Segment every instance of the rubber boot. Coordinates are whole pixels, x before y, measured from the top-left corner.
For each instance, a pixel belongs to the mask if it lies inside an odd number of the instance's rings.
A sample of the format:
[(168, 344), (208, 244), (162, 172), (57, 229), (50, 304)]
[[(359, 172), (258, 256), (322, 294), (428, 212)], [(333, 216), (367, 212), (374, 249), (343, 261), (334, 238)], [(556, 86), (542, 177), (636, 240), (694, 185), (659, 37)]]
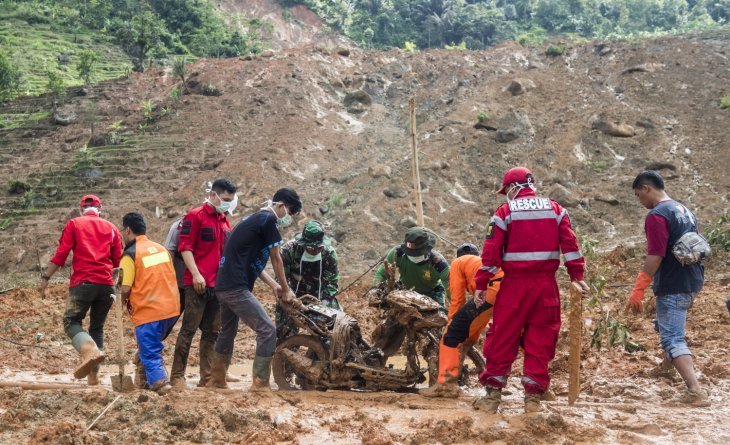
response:
[(272, 357), (262, 357), (257, 355), (254, 359), (252, 369), (253, 380), (249, 392), (262, 392), (271, 391), (270, 383), (271, 367)]
[(164, 395), (168, 393), (173, 389), (171, 385), (166, 381), (168, 380), (161, 380), (153, 385), (150, 389), (160, 395)]
[(213, 352), (210, 376), (206, 384), (206, 387), (211, 388), (218, 388), (227, 389), (226, 376), (228, 367), (231, 361), (232, 355), (225, 355)]
[(234, 374), (227, 373), (226, 378), (226, 382), (231, 383), (236, 383), (241, 382), (241, 378), (239, 378), (233, 375)]
[(535, 394), (525, 394), (524, 401), (524, 407), (525, 413), (532, 413), (541, 412), (543, 409), (541, 403), (543, 399), (544, 393), (537, 393)]
[(213, 349), (213, 345), (206, 344), (201, 346), (200, 353), (200, 373), (199, 371), (200, 377), (197, 387), (205, 387), (210, 377), (211, 372)]
[(442, 383), (439, 382), (430, 387), (419, 390), (419, 394), (428, 398), (458, 398), (460, 392), (457, 381), (454, 379), (450, 379)]
[(489, 413), (493, 414), (497, 413), (498, 408), (501, 402), (502, 390), (499, 388), (487, 387), (486, 392), (486, 396), (481, 397), (477, 399), (473, 402), (473, 409), (480, 410)]
[(90, 386), (95, 386), (99, 385), (100, 381), (99, 380), (99, 374), (100, 368), (98, 365), (92, 369), (87, 376), (87, 384)]
[(88, 376), (88, 375), (93, 369), (93, 368), (102, 363), (105, 359), (103, 351), (99, 350), (93, 339), (90, 339), (79, 347), (79, 351), (81, 363), (74, 370), (73, 376), (77, 379), (81, 379)]
[(134, 357), (135, 371), (134, 382), (135, 388), (140, 389), (145, 389), (147, 385), (146, 373), (143, 364), (139, 358), (139, 354), (137, 352)]

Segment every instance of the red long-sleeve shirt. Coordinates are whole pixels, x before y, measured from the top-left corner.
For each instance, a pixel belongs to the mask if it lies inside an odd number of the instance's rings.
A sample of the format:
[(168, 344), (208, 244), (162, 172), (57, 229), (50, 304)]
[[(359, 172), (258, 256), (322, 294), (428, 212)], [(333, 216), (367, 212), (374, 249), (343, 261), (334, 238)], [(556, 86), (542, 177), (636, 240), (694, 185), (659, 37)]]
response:
[(572, 229), (567, 211), (556, 202), (548, 198), (537, 197), (532, 189), (523, 189), (514, 200), (499, 207), (487, 226), (487, 233), (482, 252), (482, 266), (476, 274), (476, 285), (478, 290), (485, 290), (490, 279), (502, 268), (506, 277), (515, 276), (541, 276), (554, 275), (559, 266), (561, 251), (568, 271), (572, 281), (583, 280), (585, 262), (579, 248), (575, 234)]
[(101, 218), (93, 212), (89, 212), (84, 215), (68, 221), (61, 235), (56, 253), (50, 261), (62, 268), (65, 264), (68, 254), (73, 250), (72, 273), (70, 280), (70, 288), (85, 282), (107, 285), (113, 285), (112, 269), (119, 266), (122, 250), (121, 236), (117, 228), (110, 222)]
[[(215, 287), (216, 278), (226, 240), (232, 228), (225, 214), (218, 213), (212, 206), (207, 203), (188, 212), (182, 221), (178, 248), (178, 252), (191, 251), (197, 267), (206, 282), (206, 287)], [(192, 274), (186, 269), (184, 276), (184, 286), (193, 286)]]

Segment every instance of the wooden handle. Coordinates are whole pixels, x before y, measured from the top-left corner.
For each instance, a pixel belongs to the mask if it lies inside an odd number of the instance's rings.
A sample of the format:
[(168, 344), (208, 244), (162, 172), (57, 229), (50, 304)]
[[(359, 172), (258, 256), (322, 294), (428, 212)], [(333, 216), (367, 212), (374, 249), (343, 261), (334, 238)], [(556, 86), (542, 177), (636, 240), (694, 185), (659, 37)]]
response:
[(568, 402), (571, 406), (578, 398), (580, 391), (581, 346), (582, 320), (582, 290), (576, 283), (572, 283), (570, 289), (569, 337), (569, 385)]
[(121, 289), (121, 285), (123, 278), (123, 271), (118, 268), (118, 275), (115, 281), (115, 290), (117, 298), (115, 304), (117, 306), (116, 311), (118, 337), (117, 346), (117, 356), (119, 367), (119, 371), (120, 375), (124, 375), (125, 349), (124, 342), (123, 319), (123, 299)]

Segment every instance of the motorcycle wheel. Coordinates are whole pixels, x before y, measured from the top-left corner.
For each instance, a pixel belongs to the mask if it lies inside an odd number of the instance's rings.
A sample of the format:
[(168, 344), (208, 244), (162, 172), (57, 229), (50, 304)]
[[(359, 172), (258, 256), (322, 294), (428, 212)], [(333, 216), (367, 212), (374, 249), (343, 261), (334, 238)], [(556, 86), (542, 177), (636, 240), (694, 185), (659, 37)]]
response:
[(481, 353), (472, 345), (468, 350), (462, 369), (461, 376), (458, 383), (462, 386), (469, 386), (478, 382), (479, 375), (486, 369), (486, 363)]
[(327, 357), (325, 349), (321, 342), (315, 337), (307, 335), (294, 335), (283, 342), (277, 347), (272, 360), (272, 372), (274, 379), (280, 390), (306, 390), (315, 388), (318, 382), (309, 381), (306, 377), (299, 375), (291, 365), (282, 351), (286, 349), (314, 362), (327, 362)]

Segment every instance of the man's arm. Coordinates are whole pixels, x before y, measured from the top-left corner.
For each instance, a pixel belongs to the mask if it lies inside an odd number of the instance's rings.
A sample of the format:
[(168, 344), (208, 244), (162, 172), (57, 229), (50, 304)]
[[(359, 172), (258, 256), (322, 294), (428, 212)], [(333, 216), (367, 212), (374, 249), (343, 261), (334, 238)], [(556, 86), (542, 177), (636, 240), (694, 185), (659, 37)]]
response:
[(113, 229), (113, 238), (110, 251), (112, 263), (114, 268), (119, 267), (123, 251), (122, 241), (120, 232), (115, 226)]
[[(387, 277), (385, 273), (385, 265), (381, 264), (377, 269), (375, 274), (373, 278), (373, 283), (378, 284), (387, 281)], [(384, 262), (391, 263), (395, 255), (396, 247), (387, 252)]]
[(74, 224), (73, 220), (67, 221), (67, 223), (59, 239), (59, 245), (54, 255), (47, 266), (45, 274), (41, 276), (41, 281), (39, 285), (39, 290), (41, 298), (45, 298), (45, 292), (50, 279), (56, 271), (64, 265), (69, 254), (73, 248), (75, 243), (74, 230)]
[(462, 264), (457, 265), (454, 261), (450, 271), (448, 284), (451, 299), (448, 314), (449, 321), (457, 311), (464, 305), (467, 283)]
[(280, 287), (277, 297), (284, 302), (291, 302), (294, 296), (288, 285), (284, 271), (283, 261), (279, 249), (279, 245), (269, 248), (270, 256), (275, 275), (279, 283)]
[(331, 299), (335, 297), (339, 289), (339, 282), (338, 259), (335, 249), (324, 250), (322, 260), (324, 262), (322, 274), (322, 293), (326, 295)]
[(476, 289), (474, 297), (474, 302), (478, 308), (484, 303), (489, 282), (501, 268), (502, 264), (502, 252), (507, 239), (507, 225), (505, 221), (507, 214), (504, 207), (500, 207), (487, 225), (485, 239), (481, 255), (482, 265), (477, 271), (475, 277)]
[(186, 215), (181, 224), (180, 239), (178, 249), (188, 270), (191, 274), (195, 291), (199, 294), (204, 294), (206, 284), (205, 279), (200, 273), (194, 258), (194, 251), (195, 245), (200, 229), (200, 222), (196, 214), (191, 215), (190, 213)]
[(642, 269), (638, 274), (636, 279), (634, 288), (630, 294), (626, 309), (635, 312), (643, 312), (643, 298), (645, 293), (645, 289), (652, 283), (654, 276), (660, 267), (667, 248), (669, 237), (669, 232), (668, 221), (664, 218), (658, 215), (651, 214), (647, 216), (645, 223), (645, 230), (647, 241), (647, 255), (644, 261)]
[(571, 280), (579, 285), (584, 295), (587, 294), (590, 288), (584, 281), (585, 267), (585, 260), (580, 250), (577, 238), (572, 228), (567, 210), (559, 206), (558, 207), (559, 235), (561, 253), (563, 253), (565, 265)]

